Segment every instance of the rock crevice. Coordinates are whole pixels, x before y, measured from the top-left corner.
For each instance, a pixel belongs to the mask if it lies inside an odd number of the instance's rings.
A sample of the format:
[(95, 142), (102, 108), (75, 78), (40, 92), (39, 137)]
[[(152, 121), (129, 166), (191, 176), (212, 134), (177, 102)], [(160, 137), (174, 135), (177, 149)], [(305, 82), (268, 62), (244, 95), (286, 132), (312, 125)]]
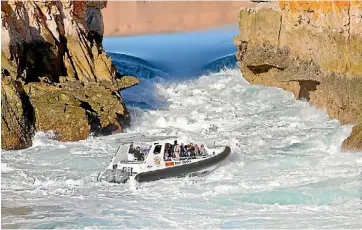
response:
[(248, 65), (247, 68), (253, 72), (253, 73), (257, 75), (258, 74), (266, 73), (270, 70), (274, 68), (280, 70), (284, 70), (284, 68), (283, 67), (279, 67), (274, 65), (266, 64), (262, 64), (260, 65)]

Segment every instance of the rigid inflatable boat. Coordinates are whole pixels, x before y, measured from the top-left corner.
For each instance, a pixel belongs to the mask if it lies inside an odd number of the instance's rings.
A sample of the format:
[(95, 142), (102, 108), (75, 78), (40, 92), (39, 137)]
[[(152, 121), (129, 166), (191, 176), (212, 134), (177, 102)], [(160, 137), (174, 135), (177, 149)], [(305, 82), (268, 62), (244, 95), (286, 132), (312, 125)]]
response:
[[(189, 154), (185, 154), (180, 157), (169, 157), (169, 149), (173, 144), (177, 137), (145, 137), (140, 140), (124, 140), (118, 141), (122, 143), (118, 148), (110, 163), (106, 169), (98, 175), (97, 180), (100, 181), (106, 181), (116, 183), (123, 183), (130, 179), (134, 179), (139, 182), (152, 181), (172, 177), (178, 177), (191, 176), (208, 173), (214, 170), (220, 162), (230, 155), (231, 150), (228, 146), (224, 147), (219, 147), (209, 148), (205, 146), (203, 154), (198, 154), (190, 156)], [(138, 150), (137, 158), (131, 148), (135, 149), (135, 145)]]

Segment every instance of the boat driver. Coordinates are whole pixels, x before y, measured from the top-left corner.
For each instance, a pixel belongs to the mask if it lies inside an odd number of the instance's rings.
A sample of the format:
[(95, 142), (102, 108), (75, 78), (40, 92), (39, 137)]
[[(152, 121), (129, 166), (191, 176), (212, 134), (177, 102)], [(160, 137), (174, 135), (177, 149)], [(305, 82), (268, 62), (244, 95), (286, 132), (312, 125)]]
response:
[(134, 151), (134, 157), (139, 161), (144, 160), (140, 150), (140, 148), (138, 145), (137, 147)]
[(134, 146), (132, 145), (134, 144), (131, 144), (129, 150), (128, 154), (129, 153), (130, 154), (134, 154), (135, 150)]

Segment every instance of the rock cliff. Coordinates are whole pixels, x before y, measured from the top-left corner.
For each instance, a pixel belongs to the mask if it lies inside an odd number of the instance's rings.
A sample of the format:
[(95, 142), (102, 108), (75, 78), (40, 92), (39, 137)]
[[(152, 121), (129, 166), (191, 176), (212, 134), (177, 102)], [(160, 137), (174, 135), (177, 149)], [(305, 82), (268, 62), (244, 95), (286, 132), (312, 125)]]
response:
[[(90, 38), (86, 20), (86, 10), (97, 5), (97, 1), (88, 1), (90, 4), (79, 1), (1, 1), (2, 35), (1, 77), (2, 87), (1, 97), (2, 105), (2, 121), (1, 146), (4, 150), (25, 148), (31, 146), (35, 131), (54, 131), (58, 139), (62, 141), (73, 141), (87, 138), (91, 133), (97, 134), (109, 134), (121, 131), (123, 127), (129, 123), (130, 117), (120, 95), (120, 90), (125, 89), (139, 83), (137, 78), (129, 76), (123, 76), (116, 72), (116, 68), (112, 64), (111, 58), (107, 57), (102, 48)], [(99, 27), (103, 32), (103, 21), (98, 21)], [(92, 15), (97, 14), (97, 9), (93, 9)], [(102, 38), (102, 34), (98, 37), (98, 41)], [(102, 18), (101, 12), (98, 18)]]
[(351, 136), (346, 139), (341, 147), (345, 150), (356, 151), (362, 151), (362, 1), (330, 1), (326, 2), (316, 1), (282, 1), (257, 4), (255, 7), (241, 9), (239, 15), (239, 24), (240, 32), (234, 41), (238, 49), (236, 56), (241, 63), (241, 70), (245, 78), (251, 83), (279, 87), (293, 92), (297, 99), (303, 98), (321, 108), (325, 108), (332, 119), (337, 119), (343, 124), (355, 124)]

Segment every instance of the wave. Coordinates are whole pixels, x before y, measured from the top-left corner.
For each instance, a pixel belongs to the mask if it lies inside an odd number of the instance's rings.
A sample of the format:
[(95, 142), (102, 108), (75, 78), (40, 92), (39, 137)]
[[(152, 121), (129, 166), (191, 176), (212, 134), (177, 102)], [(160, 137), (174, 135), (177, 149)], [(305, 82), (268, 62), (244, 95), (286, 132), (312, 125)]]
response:
[[(165, 109), (168, 107), (168, 103), (162, 96), (157, 94), (157, 84), (162, 84), (173, 83), (182, 81), (195, 79), (202, 75), (209, 75), (212, 73), (216, 73), (226, 69), (233, 69), (237, 66), (237, 61), (234, 54), (219, 57), (204, 65), (200, 63), (198, 67), (193, 60), (189, 60), (191, 67), (191, 61), (194, 67), (187, 73), (189, 74), (185, 76), (179, 75), (175, 70), (172, 75), (165, 69), (167, 65), (161, 61), (157, 62), (143, 59), (142, 58), (126, 54), (118, 53), (108, 52), (117, 68), (117, 71), (125, 75), (137, 76), (141, 80), (140, 84), (129, 89), (122, 91), (122, 95), (125, 102), (128, 106), (137, 107), (144, 109)], [(187, 66), (187, 62), (182, 64)], [(180, 67), (181, 71), (183, 71), (183, 67)]]
[(237, 60), (235, 56), (235, 54), (230, 54), (216, 59), (210, 62), (202, 68), (202, 74), (209, 74), (219, 72), (226, 69), (233, 69), (237, 67)]
[(109, 52), (108, 54), (112, 57), (113, 62), (117, 67), (118, 71), (125, 75), (131, 75), (136, 76), (140, 78), (147, 79), (151, 79), (157, 77), (169, 77), (169, 74), (158, 67), (155, 66), (148, 61), (145, 60), (138, 57), (132, 56), (126, 54), (116, 53)]
[[(125, 54), (119, 53), (107, 52), (112, 58), (113, 62), (116, 66), (118, 71), (125, 75), (133, 75), (138, 77), (142, 79), (152, 79), (157, 77), (164, 78), (177, 78), (181, 76), (176, 75), (171, 76), (166, 69), (162, 62), (158, 63), (154, 63), (148, 60), (142, 59), (142, 58)], [(219, 57), (208, 63), (207, 64), (194, 69), (193, 73), (189, 76), (197, 76), (205, 74), (215, 73), (220, 71), (226, 68), (232, 69), (236, 67), (237, 60), (234, 54), (230, 54), (225, 56)]]

